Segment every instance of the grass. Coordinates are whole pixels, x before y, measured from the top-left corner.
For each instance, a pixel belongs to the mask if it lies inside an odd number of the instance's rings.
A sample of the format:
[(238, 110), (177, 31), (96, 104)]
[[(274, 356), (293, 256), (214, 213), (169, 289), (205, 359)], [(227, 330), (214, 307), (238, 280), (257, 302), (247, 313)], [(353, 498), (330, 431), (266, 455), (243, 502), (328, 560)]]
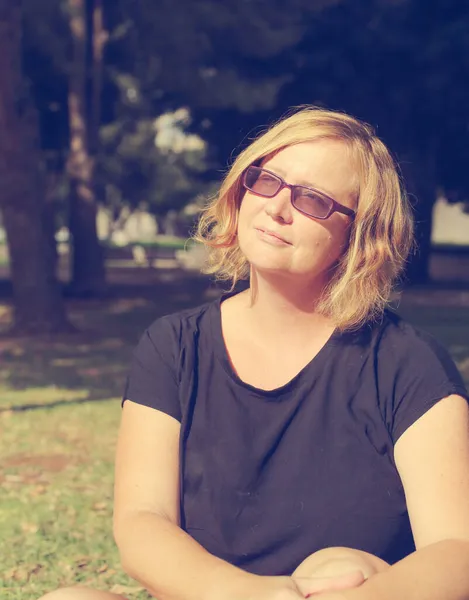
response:
[[(74, 583), (87, 584), (103, 589), (110, 589), (118, 585), (135, 589), (139, 587), (121, 572), (111, 530), (112, 460), (120, 409), (116, 399), (102, 402), (58, 406), (29, 413), (7, 413), (1, 418), (2, 438), (2, 474), (2, 497), (0, 503), (0, 526), (3, 575), (0, 580), (0, 597), (5, 600), (37, 598), (49, 589)], [(133, 594), (137, 598), (146, 598), (146, 594)]]
[[(121, 571), (111, 529), (114, 448), (120, 415), (120, 396), (132, 348), (143, 328), (159, 315), (200, 303), (207, 298), (201, 290), (194, 296), (186, 289), (157, 299), (116, 299), (106, 302), (71, 302), (69, 308), (72, 319), (85, 333), (52, 342), (43, 340), (0, 339), (0, 554), (3, 558), (0, 573), (0, 597), (4, 600), (33, 600), (55, 587), (79, 583), (123, 593), (131, 600), (148, 599), (147, 593)], [(403, 300), (399, 312), (416, 324), (434, 333), (449, 348), (469, 384), (469, 308), (417, 305)]]
[[(106, 302), (70, 302), (69, 307), (70, 318), (85, 332), (52, 342), (45, 340), (0, 339), (0, 557), (0, 599), (5, 600), (31, 600), (56, 587), (79, 583), (116, 591), (136, 600), (146, 599), (149, 595), (121, 571), (111, 529), (113, 464), (116, 436), (120, 415), (120, 397), (133, 346), (145, 327), (159, 315), (187, 307), (190, 291), (182, 289), (159, 299), (117, 299)], [(206, 300), (202, 289), (192, 298), (192, 305)], [(0, 305), (0, 321), (7, 319), (8, 307)]]

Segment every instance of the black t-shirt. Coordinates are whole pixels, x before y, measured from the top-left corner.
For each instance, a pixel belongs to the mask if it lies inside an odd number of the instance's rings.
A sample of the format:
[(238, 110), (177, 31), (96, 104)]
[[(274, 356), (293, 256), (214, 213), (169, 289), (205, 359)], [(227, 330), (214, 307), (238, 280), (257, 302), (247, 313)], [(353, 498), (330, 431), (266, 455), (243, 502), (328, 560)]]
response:
[(382, 323), (364, 327), (354, 333), (334, 333), (319, 353), (288, 384), (271, 391), (260, 390), (241, 381), (230, 365), (222, 335), (220, 307), (221, 298), (203, 305), (158, 319), (147, 329), (136, 348), (124, 397), (169, 414), (182, 423), (180, 441), (181, 527), (213, 554), (248, 571), (268, 575), (289, 575), (306, 556), (324, 547), (343, 546), (364, 550), (393, 563), (415, 550), (402, 484), (394, 462), (393, 446), (403, 432), (440, 399), (454, 393), (467, 397), (467, 391), (450, 356), (435, 340), (386, 310)]

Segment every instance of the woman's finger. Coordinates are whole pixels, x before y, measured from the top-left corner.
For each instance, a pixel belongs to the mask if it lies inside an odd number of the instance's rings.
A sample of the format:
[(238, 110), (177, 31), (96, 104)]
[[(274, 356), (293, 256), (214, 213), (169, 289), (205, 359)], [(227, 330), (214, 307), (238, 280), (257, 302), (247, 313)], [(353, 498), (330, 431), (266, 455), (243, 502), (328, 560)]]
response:
[(357, 570), (345, 574), (332, 577), (294, 577), (295, 581), (298, 587), (305, 598), (324, 592), (337, 590), (341, 590), (356, 587), (362, 584), (366, 580), (361, 570)]

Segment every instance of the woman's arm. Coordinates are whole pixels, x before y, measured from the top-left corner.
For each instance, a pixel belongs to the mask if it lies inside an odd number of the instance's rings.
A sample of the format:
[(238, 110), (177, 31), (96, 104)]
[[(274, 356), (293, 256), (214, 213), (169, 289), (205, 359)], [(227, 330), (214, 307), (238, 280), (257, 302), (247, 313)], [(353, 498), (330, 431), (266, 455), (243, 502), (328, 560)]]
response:
[(372, 577), (359, 588), (345, 591), (334, 596), (325, 594), (321, 599), (344, 598), (352, 600), (469, 600), (469, 409), (467, 400), (456, 394), (439, 401), (416, 421), (400, 436), (395, 445), (395, 462), (402, 480), (417, 550), (391, 567), (385, 572)]
[(116, 454), (114, 508), (114, 534), (124, 570), (160, 600), (205, 600), (218, 591), (251, 584), (255, 577), (210, 554), (179, 527), (179, 444), (180, 424), (176, 419), (162, 412), (127, 400), (124, 404)]
[(219, 559), (205, 551), (202, 547), (176, 525), (158, 514), (143, 511), (129, 515), (119, 523), (116, 536), (124, 569), (130, 576), (138, 581), (154, 596), (160, 600), (206, 600), (210, 598), (221, 598), (230, 597), (232, 591), (253, 588), (255, 577)]
[(462, 540), (444, 540), (420, 549), (393, 565), (385, 572), (377, 574), (365, 582), (360, 587), (336, 592), (318, 594), (317, 600), (469, 600), (469, 542)]

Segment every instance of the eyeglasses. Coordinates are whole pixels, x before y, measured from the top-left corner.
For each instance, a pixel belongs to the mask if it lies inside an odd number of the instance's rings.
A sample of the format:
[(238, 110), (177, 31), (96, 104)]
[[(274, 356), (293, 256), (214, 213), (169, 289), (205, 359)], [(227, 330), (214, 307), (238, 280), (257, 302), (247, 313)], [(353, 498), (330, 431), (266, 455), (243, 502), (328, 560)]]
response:
[(305, 186), (288, 184), (279, 176), (267, 170), (257, 166), (249, 166), (244, 173), (243, 180), (243, 184), (246, 189), (254, 194), (262, 197), (271, 198), (277, 195), (283, 189), (288, 187), (291, 191), (291, 204), (299, 211), (308, 216), (324, 220), (330, 217), (335, 211), (354, 218), (355, 216), (355, 211), (343, 205), (321, 192), (317, 190)]

